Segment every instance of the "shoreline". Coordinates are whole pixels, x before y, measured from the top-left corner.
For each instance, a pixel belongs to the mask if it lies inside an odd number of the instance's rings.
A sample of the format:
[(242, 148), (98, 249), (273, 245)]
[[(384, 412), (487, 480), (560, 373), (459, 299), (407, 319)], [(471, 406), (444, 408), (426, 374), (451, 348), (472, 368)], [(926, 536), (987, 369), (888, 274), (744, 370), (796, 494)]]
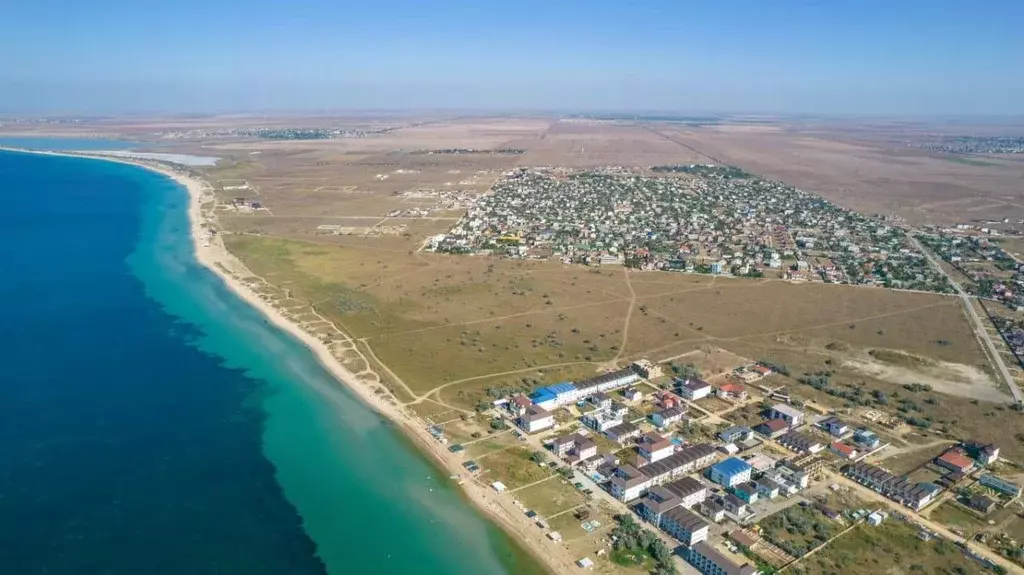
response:
[[(422, 453), (427, 456), (430, 463), (459, 478), (459, 483), (453, 487), (492, 523), (499, 528), (523, 551), (527, 552), (541, 566), (551, 573), (570, 572), (575, 566), (559, 546), (545, 538), (512, 503), (509, 497), (502, 498), (470, 476), (465, 476), (460, 460), (430, 436), (425, 423), (407, 411), (391, 394), (379, 395), (370, 384), (361, 381), (357, 375), (343, 365), (326, 344), (305, 330), (256, 293), (238, 278), (253, 275), (244, 264), (225, 247), (214, 215), (203, 211), (204, 200), (213, 199), (212, 187), (200, 176), (193, 176), (157, 162), (109, 156), (99, 154), (21, 149), (0, 146), (0, 151), (6, 151), (91, 159), (126, 164), (149, 170), (171, 179), (185, 189), (189, 197), (188, 214), (193, 252), (197, 262), (217, 276), (229, 290), (263, 315), (276, 327), (285, 331), (304, 344), (328, 373), (366, 405), (385, 418)], [(357, 350), (350, 336), (335, 326), (336, 330)], [(368, 371), (372, 372), (372, 362), (364, 357)], [(205, 226), (216, 228), (216, 233), (210, 236)]]

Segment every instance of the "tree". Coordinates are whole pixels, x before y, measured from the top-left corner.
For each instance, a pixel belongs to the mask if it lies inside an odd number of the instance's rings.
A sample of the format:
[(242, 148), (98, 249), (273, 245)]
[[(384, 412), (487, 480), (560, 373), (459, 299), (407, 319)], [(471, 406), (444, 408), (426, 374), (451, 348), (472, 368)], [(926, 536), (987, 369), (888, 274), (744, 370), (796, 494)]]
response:
[(544, 454), (539, 451), (534, 451), (530, 456), (530, 460), (535, 463), (542, 463), (544, 459)]

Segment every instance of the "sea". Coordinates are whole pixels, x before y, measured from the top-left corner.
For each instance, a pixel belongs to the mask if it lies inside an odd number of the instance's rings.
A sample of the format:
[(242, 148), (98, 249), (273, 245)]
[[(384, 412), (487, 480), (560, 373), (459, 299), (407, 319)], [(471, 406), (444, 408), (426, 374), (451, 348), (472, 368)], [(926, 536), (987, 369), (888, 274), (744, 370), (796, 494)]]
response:
[[(171, 179), (137, 167), (107, 161), (0, 151), (0, 319), (0, 573), (13, 575), (282, 574), (534, 574), (544, 569), (465, 500), (455, 485), (392, 426), (331, 377), (302, 343), (271, 325), (194, 259), (187, 213), (188, 193)], [(81, 149), (80, 142), (66, 140), (36, 147)], [(107, 140), (94, 149), (117, 149)]]

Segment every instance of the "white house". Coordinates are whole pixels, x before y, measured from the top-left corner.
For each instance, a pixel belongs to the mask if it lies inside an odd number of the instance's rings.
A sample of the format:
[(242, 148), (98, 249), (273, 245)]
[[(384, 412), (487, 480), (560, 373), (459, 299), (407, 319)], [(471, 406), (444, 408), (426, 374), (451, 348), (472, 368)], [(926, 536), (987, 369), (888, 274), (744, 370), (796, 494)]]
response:
[(521, 428), (528, 433), (533, 433), (553, 427), (555, 423), (553, 414), (540, 406), (534, 405), (527, 408), (524, 414), (518, 418), (518, 423)]
[(679, 385), (679, 393), (686, 399), (693, 401), (709, 396), (712, 390), (712, 386), (708, 383), (699, 379), (692, 378), (684, 381)]
[(649, 463), (653, 463), (666, 458), (674, 453), (674, 444), (669, 440), (655, 433), (651, 432), (642, 437), (638, 446), (639, 454)]

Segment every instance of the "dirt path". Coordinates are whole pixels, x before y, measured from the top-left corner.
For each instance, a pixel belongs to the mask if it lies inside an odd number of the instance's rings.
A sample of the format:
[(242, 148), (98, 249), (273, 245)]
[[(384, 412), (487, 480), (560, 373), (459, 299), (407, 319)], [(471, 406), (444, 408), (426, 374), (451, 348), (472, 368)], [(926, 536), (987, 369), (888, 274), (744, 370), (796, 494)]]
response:
[(405, 404), (412, 405), (420, 402), (448, 387), (459, 384), (494, 377), (498, 377), (506, 375), (511, 375), (544, 369), (574, 365), (596, 365), (595, 362), (580, 361), (582, 362), (568, 362), (536, 366), (475, 376), (447, 382), (421, 395), (411, 394), (416, 399)]
[(630, 278), (629, 270), (624, 267), (623, 272), (626, 285), (630, 293), (629, 304), (623, 325), (621, 342), (617, 354), (608, 363), (614, 367), (625, 351), (628, 341), (628, 335), (632, 316), (637, 300), (637, 296), (632, 285)]

